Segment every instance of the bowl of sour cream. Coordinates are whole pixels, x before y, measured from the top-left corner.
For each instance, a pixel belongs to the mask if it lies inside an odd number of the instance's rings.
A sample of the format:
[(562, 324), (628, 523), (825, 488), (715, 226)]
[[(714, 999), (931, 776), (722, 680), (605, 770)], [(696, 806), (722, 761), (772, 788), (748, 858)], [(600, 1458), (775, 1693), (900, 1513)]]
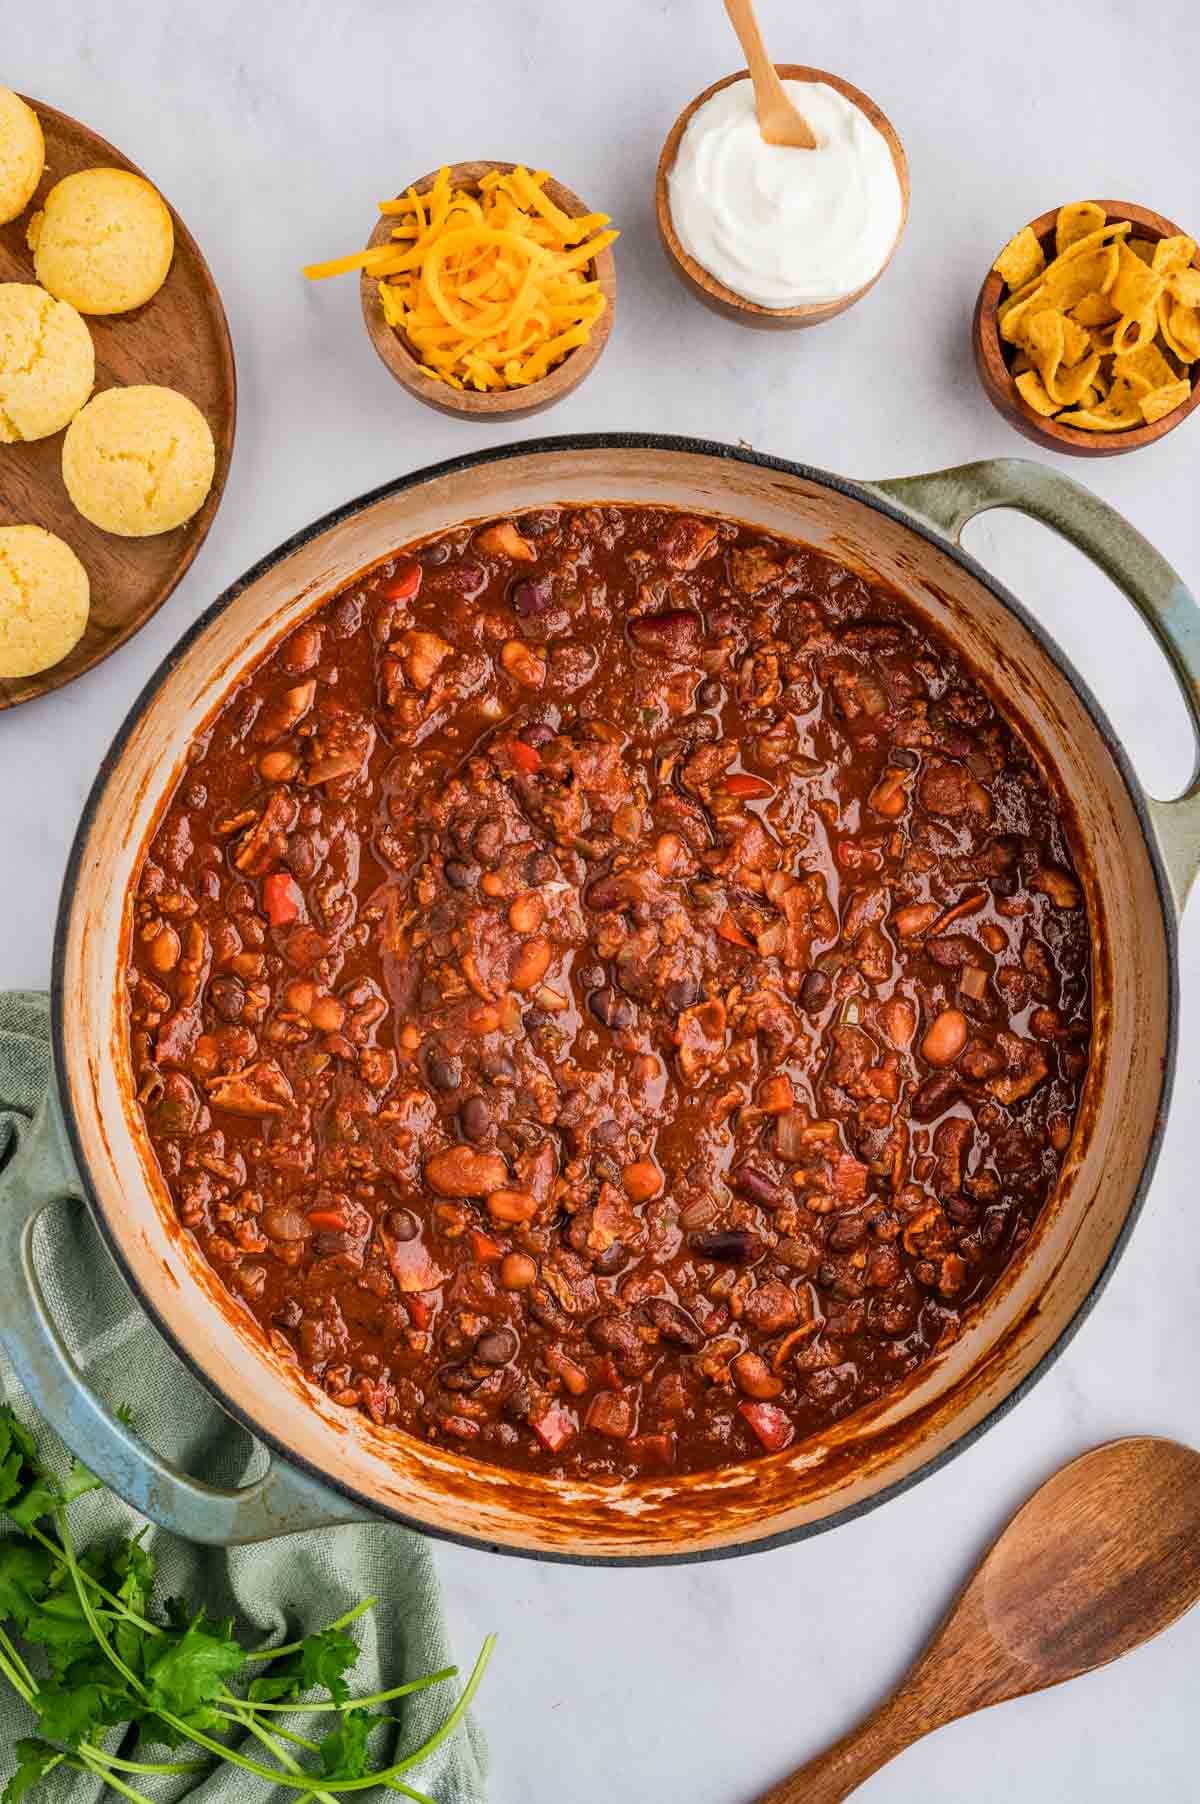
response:
[(905, 151), (890, 121), (866, 95), (838, 76), (808, 66), (781, 64), (776, 66), (787, 93), (818, 140), (813, 150), (765, 143), (759, 130), (750, 75), (744, 69), (711, 85), (682, 112), (665, 141), (656, 174), (658, 228), (672, 266), (702, 300), (747, 325), (803, 328), (843, 312), (873, 286), (893, 256), (908, 216), (909, 182)]

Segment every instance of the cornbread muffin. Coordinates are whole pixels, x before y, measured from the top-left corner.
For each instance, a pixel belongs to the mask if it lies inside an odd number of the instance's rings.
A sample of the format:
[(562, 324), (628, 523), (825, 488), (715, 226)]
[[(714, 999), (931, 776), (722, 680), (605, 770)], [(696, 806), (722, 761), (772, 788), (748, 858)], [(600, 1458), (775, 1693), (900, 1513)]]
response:
[(44, 139), (40, 122), (32, 110), (11, 90), (0, 87), (0, 224), (8, 223), (18, 217), (30, 202), (43, 172), (45, 157)]
[(62, 464), (64, 482), (74, 506), (92, 523), (111, 533), (131, 537), (149, 536), (181, 525), (200, 508), (212, 484), (216, 455), (211, 430), (198, 408), (182, 394), (166, 387), (137, 385), (106, 390), (95, 396), (72, 421), (63, 443)]
[(140, 306), (155, 294), (167, 276), (173, 253), (173, 223), (169, 210), (153, 185), (128, 171), (96, 167), (64, 177), (48, 192), (43, 209), (33, 216), (27, 234), (38, 279), (51, 294), (88, 314), (115, 314)]
[(28, 441), (45, 437), (61, 430), (86, 402), (94, 383), (95, 357), (90, 331), (77, 311), (65, 302), (54, 300), (45, 290), (33, 283), (0, 283), (0, 442)]
[(86, 570), (68, 544), (39, 525), (0, 526), (0, 679), (31, 676), (60, 662), (82, 637), (88, 618), (90, 587)]

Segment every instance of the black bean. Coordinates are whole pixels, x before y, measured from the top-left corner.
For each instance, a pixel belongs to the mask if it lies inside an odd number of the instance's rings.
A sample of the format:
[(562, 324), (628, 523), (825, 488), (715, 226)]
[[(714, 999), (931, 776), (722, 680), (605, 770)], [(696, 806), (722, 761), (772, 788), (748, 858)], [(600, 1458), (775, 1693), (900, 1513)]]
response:
[(444, 872), (447, 882), (457, 889), (465, 890), (473, 887), (479, 875), (478, 868), (455, 859), (451, 859), (444, 864)]
[(482, 1097), (476, 1095), (466, 1099), (461, 1106), (459, 1112), (460, 1125), (465, 1136), (474, 1141), (479, 1141), (486, 1137), (492, 1125), (491, 1115), (486, 1102)]
[(710, 1260), (744, 1263), (756, 1257), (761, 1249), (760, 1242), (757, 1236), (747, 1230), (716, 1230), (693, 1234), (690, 1241), (691, 1247), (699, 1257)]
[(832, 993), (832, 985), (830, 977), (824, 970), (812, 969), (806, 973), (800, 987), (799, 998), (802, 1007), (810, 1014), (820, 1013), (829, 1003)]
[(549, 510), (537, 510), (524, 513), (517, 518), (516, 525), (524, 537), (540, 537), (554, 531), (558, 527), (559, 517), (557, 512)]
[(702, 707), (715, 707), (723, 698), (723, 687), (719, 680), (714, 677), (708, 677), (701, 684), (697, 693), (697, 700)]
[(462, 1079), (462, 1069), (458, 1060), (435, 1052), (429, 1057), (427, 1069), (430, 1081), (437, 1089), (448, 1092), (455, 1090), (460, 1086)]
[(673, 1013), (680, 1013), (696, 1004), (700, 994), (700, 986), (693, 979), (678, 979), (667, 985), (663, 994), (664, 1003)]
[(635, 1018), (634, 1006), (609, 985), (592, 992), (588, 997), (588, 1006), (593, 1015), (603, 1024), (612, 1030), (619, 1031), (631, 1026)]
[(519, 736), (522, 741), (536, 749), (546, 744), (556, 736), (554, 729), (548, 724), (544, 722), (531, 722), (521, 729)]
[(442, 565), (448, 561), (451, 555), (451, 548), (444, 540), (440, 540), (417, 548), (415, 555), (418, 561), (426, 567), (434, 567)]
[(209, 986), (208, 994), (215, 1012), (226, 1023), (234, 1024), (241, 1021), (244, 1012), (246, 997), (244, 987), (238, 979), (231, 977), (218, 977), (213, 979)]
[(514, 1358), (519, 1348), (518, 1335), (509, 1327), (502, 1327), (483, 1334), (474, 1347), (474, 1358), (481, 1363), (492, 1366), (503, 1366)]
[(400, 1242), (408, 1242), (418, 1237), (420, 1225), (414, 1213), (407, 1209), (395, 1208), (388, 1211), (384, 1219), (384, 1228), (391, 1237)]
[(919, 758), (916, 752), (908, 748), (902, 747), (893, 747), (888, 754), (888, 762), (895, 767), (909, 770), (917, 768), (919, 764)]

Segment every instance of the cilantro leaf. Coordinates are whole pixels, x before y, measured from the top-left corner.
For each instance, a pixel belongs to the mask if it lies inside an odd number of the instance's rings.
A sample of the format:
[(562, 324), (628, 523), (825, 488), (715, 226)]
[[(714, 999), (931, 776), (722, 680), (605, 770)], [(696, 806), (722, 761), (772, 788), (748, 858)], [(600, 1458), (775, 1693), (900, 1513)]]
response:
[(75, 1747), (93, 1731), (136, 1719), (142, 1712), (114, 1668), (102, 1656), (92, 1660), (77, 1661), (62, 1674), (42, 1684), (34, 1701), (40, 1715), (42, 1731), (49, 1738)]
[(22, 1629), (50, 1588), (53, 1566), (51, 1556), (39, 1546), (15, 1537), (0, 1540), (0, 1620), (10, 1618)]
[[(109, 1588), (133, 1611), (144, 1617), (154, 1581), (155, 1563), (153, 1556), (142, 1547), (138, 1539), (127, 1539), (118, 1546), (111, 1560), (114, 1582)], [(127, 1666), (136, 1672), (141, 1673), (146, 1649), (146, 1632), (137, 1624), (119, 1620), (113, 1627), (113, 1639), (118, 1653)]]
[(7, 1407), (0, 1410), (0, 1506), (19, 1526), (26, 1527), (52, 1511), (61, 1498), (61, 1487), (42, 1463), (32, 1436)]
[(378, 1718), (359, 1710), (351, 1710), (342, 1715), (340, 1722), (319, 1744), (322, 1772), (327, 1778), (354, 1779), (362, 1777), (366, 1770), (368, 1735)]
[(49, 1595), (30, 1612), (22, 1628), (25, 1639), (44, 1648), (53, 1670), (60, 1675), (82, 1654), (94, 1646), (94, 1637), (74, 1590), (62, 1590)]
[(342, 1675), (355, 1664), (359, 1656), (359, 1649), (353, 1638), (341, 1630), (329, 1628), (307, 1637), (296, 1652), (280, 1662), (270, 1675), (253, 1681), (249, 1695), (251, 1701), (266, 1701), (298, 1697), (302, 1692), (315, 1688), (325, 1688), (337, 1704), (349, 1701), (349, 1688)]
[(185, 1629), (157, 1638), (153, 1647), (147, 1649), (144, 1660), (144, 1676), (147, 1687), (147, 1707), (154, 1711), (165, 1710), (181, 1718), (216, 1699), (227, 1677), (244, 1665), (245, 1652), (232, 1635), (232, 1622), (207, 1624), (203, 1608)]
[(62, 1762), (64, 1757), (61, 1751), (40, 1738), (24, 1737), (17, 1740), (14, 1750), (18, 1763), (17, 1769), (8, 1782), (3, 1793), (2, 1804), (16, 1804), (52, 1768)]

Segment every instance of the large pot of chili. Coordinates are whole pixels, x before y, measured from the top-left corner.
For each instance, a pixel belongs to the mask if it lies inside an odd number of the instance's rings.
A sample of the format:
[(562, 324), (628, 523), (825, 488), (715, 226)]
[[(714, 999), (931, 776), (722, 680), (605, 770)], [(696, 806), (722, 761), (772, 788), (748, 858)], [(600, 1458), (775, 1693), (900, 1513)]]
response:
[[(271, 553), (196, 622), (138, 699), (104, 761), (75, 839), (58, 918), (53, 979), (56, 1090), (24, 1155), (4, 1174), (0, 1215), (14, 1276), (0, 1334), (39, 1405), (90, 1467), (147, 1514), (196, 1539), (232, 1543), (322, 1522), (399, 1519), (430, 1534), (551, 1559), (629, 1562), (722, 1557), (818, 1532), (891, 1497), (963, 1449), (1048, 1368), (1107, 1279), (1132, 1227), (1154, 1167), (1173, 1075), (1178, 1009), (1177, 920), (1200, 857), (1200, 785), (1169, 804), (1142, 791), (1098, 701), (1021, 604), (958, 546), (960, 527), (978, 511), (1008, 505), (1032, 515), (1086, 550), (1132, 600), (1166, 650), (1200, 719), (1200, 633), (1196, 605), (1164, 560), (1117, 514), (1067, 478), (1013, 459), (875, 485), (700, 441), (614, 434), (540, 441), (445, 462), (390, 484), (336, 511)], [(395, 1062), (344, 1037), (369, 989), (334, 997), (329, 969), (294, 957), (295, 975), (272, 936), (317, 931), (306, 918), (303, 860), (280, 861), (304, 798), (219, 823), (231, 850), (220, 870), (174, 843), (184, 896), (172, 915), (161, 872), (147, 890), (147, 850), (175, 829), (171, 800), (187, 792), (199, 820), (209, 745), (245, 739), (247, 779), (285, 792), (301, 761), (284, 738), (310, 704), (305, 622), (328, 599), (385, 568), (396, 608), (414, 564), (395, 553), (478, 522), (499, 519), (536, 563), (537, 520), (650, 509), (673, 549), (665, 570), (622, 565), (654, 583), (621, 630), (672, 665), (725, 643), (740, 648), (740, 721), (769, 695), (770, 657), (787, 661), (788, 628), (746, 647), (737, 620), (766, 617), (762, 587), (793, 573), (780, 608), (808, 610), (804, 632), (834, 701), (844, 765), (877, 745), (875, 714), (892, 730), (884, 767), (848, 822), (838, 896), (783, 878), (738, 814), (773, 783), (699, 759), (672, 798), (637, 799), (607, 753), (602, 781), (626, 785), (626, 841), (655, 826), (663, 881), (688, 856), (687, 811), (741, 822), (738, 859), (719, 861), (722, 844), (687, 875), (726, 952), (793, 960), (777, 993), (843, 1035), (818, 1082), (837, 1091), (832, 1121), (759, 1072), (725, 1103), (765, 1149), (759, 1167), (725, 1163), (726, 1205), (706, 1214), (694, 1180), (645, 1219), (630, 1214), (663, 1194), (664, 1174), (648, 1158), (616, 1159), (608, 1216), (578, 1178), (565, 1143), (558, 1184), (486, 1126), (488, 1082), (504, 1087), (503, 1060), (475, 1074), (484, 1115), (412, 1183), (431, 1188), (445, 1270), (422, 1266), (420, 1228), (390, 1192), (376, 1205), (377, 1165), (315, 1191), (301, 1157), (293, 1208), (282, 1151), (303, 1137), (291, 1115), (305, 1073), (322, 1074), (343, 1054), (382, 1095)], [(33, 1225), (50, 1198), (81, 1195), (116, 1261), (163, 1336), (274, 1457), (268, 1474), (247, 1490), (225, 1494), (167, 1466), (80, 1381), (46, 1308), (33, 1260)], [(410, 1362), (408, 1391), (365, 1334), (342, 1363), (328, 1308), (309, 1333), (293, 1299), (256, 1313), (325, 1235), (325, 1252), (381, 1298), (400, 1284), (389, 1327)], [(520, 1006), (506, 1018), (477, 948), (466, 1006), (504, 1033), (549, 1031), (566, 1001), (532, 931), (563, 888), (562, 871), (530, 870), (519, 898), (505, 887), (502, 861), (484, 890), (515, 924), (522, 900)], [(265, 1058), (258, 1032), (220, 1065), (219, 1035), (169, 1028), (164, 1077), (145, 1083), (152, 1035), (131, 1033), (141, 962), (152, 1002), (155, 969), (169, 988), (210, 986), (223, 970), (217, 1015), (233, 1031), (280, 1022)], [(503, 1293), (505, 1319), (560, 1232), (564, 1270), (578, 1277), (603, 1328), (583, 1365), (548, 1346), (577, 1299), (560, 1289), (529, 1320), (541, 1363), (496, 1377), (521, 1360), (520, 1335), (487, 1319), (486, 1299)], [(1011, 797), (987, 838), (970, 838), (970, 810), (987, 822), (998, 802), (994, 779), (1011, 756), (1046, 810), (1058, 867), (1025, 870), (1026, 890), (996, 826), (1013, 825)], [(1001, 964), (1007, 921), (1019, 936), (1035, 889), (1066, 973), (1056, 1007), (1042, 988), (1044, 949), (997, 987), (971, 953), (971, 918), (999, 902), (983, 943)], [(419, 741), (427, 693), (451, 647), (405, 614), (385, 703)], [(1046, 1147), (1013, 1235), (976, 1303), (954, 1304), (975, 1258), (987, 1263), (988, 1204), (1017, 1175), (1036, 1119)], [(805, 593), (802, 566), (893, 597), (907, 625), (896, 629), (859, 606), (843, 645)], [(924, 976), (926, 1005), (879, 1011), (868, 983), (930, 930), (948, 977)], [(369, 751), (339, 703), (302, 745), (310, 783), (351, 779)], [(580, 835), (578, 902), (602, 919), (629, 902), (608, 878), (628, 873), (634, 854)], [(671, 1044), (686, 1076), (707, 1078), (705, 1048), (720, 1022), (701, 988), (675, 994)], [(504, 729), (498, 774), (527, 782), (568, 732), (565, 714)], [(600, 1047), (606, 1034), (637, 1058), (636, 1013), (600, 967), (579, 977)], [(438, 1285), (471, 1262), (489, 1267), (477, 1320), (459, 1295), (450, 1343), (460, 1357), (436, 1371)], [(253, 686), (239, 727), (228, 703), (269, 655), (282, 658), (294, 716), (264, 732)], [(938, 866), (959, 884), (949, 909), (925, 907), (918, 886), (863, 903), (890, 858), (911, 875)], [(214, 1112), (226, 1133), (205, 1140), (206, 1173), (184, 1168), (142, 1105), (176, 1102), (169, 1129), (210, 1129)], [(688, 573), (726, 546), (735, 578), (716, 580), (720, 607), (683, 625)], [(271, 1167), (271, 1219), (258, 1196), (217, 1235), (209, 1179), (240, 1192), (251, 1172)], [(690, 1440), (663, 1432), (663, 1410), (683, 1409), (698, 1362), (718, 1401)], [(796, 1372), (819, 1310), (838, 1355), (798, 1367), (824, 1412), (789, 1405)], [(215, 952), (204, 898), (263, 923)], [(538, 632), (505, 642), (504, 669), (536, 693)], [(396, 1121), (401, 1150), (450, 1119), (436, 1100)], [(467, 1399), (458, 1414), (424, 1415), (415, 1374)], [(919, 1290), (922, 1322), (944, 1324), (910, 1359), (904, 1309)], [(929, 700), (939, 694), (938, 645), (970, 683), (953, 692), (984, 702)], [(594, 1131), (608, 1093), (595, 1065), (576, 1100)], [(822, 938), (837, 939), (855, 907), (854, 957), (819, 957)], [(904, 632), (929, 630), (928, 646), (884, 668)], [(612, 1457), (565, 1452), (561, 1422)], [(987, 1170), (962, 1165), (977, 1134), (995, 1155)], [(776, 751), (774, 790), (785, 789), (795, 744)], [(546, 606), (533, 582), (515, 611), (528, 619)], [(422, 1044), (411, 1021), (396, 1046), (401, 1062)], [(406, 827), (403, 789), (392, 785), (391, 820)], [(728, 991), (728, 1011), (744, 1008), (749, 978)], [(914, 794), (925, 825), (899, 826)], [(493, 729), (506, 708), (480, 690)], [(883, 1382), (868, 1353), (896, 1364)]]

